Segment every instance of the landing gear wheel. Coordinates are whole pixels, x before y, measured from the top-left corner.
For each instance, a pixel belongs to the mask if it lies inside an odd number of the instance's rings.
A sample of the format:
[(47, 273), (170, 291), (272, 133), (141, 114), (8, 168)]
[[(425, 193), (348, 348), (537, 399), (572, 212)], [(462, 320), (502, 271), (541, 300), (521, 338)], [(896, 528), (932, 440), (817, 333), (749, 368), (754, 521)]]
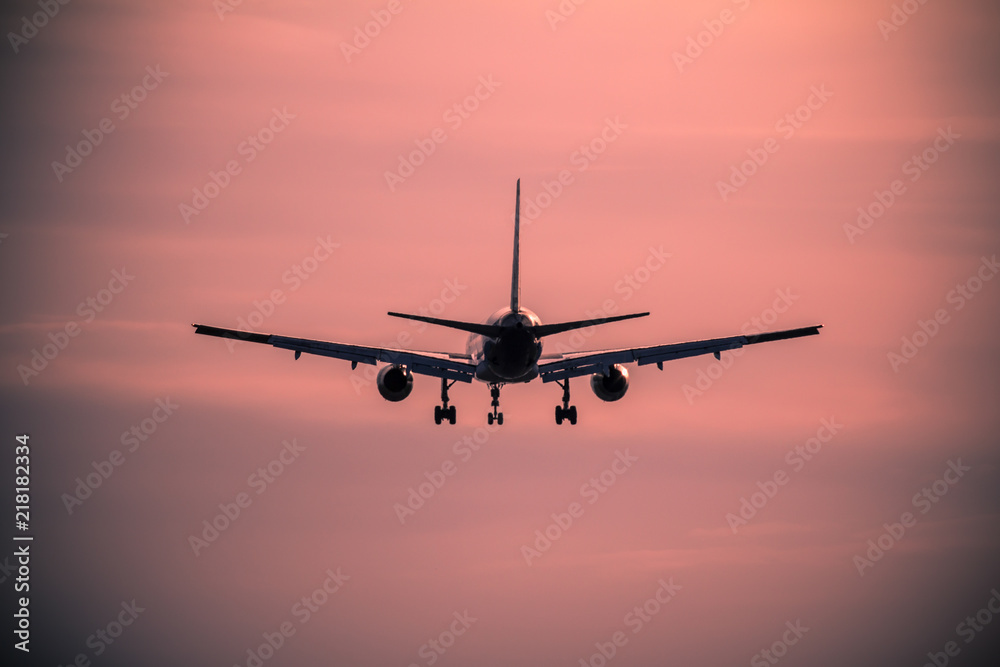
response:
[(562, 406), (556, 406), (555, 411), (555, 418), (557, 425), (561, 425), (564, 419), (569, 421), (571, 425), (577, 424), (577, 411), (576, 406), (569, 406), (570, 399), (569, 378), (559, 382), (563, 388)]
[(496, 383), (490, 383), (489, 385), (491, 392), (492, 401), (491, 404), (493, 409), (491, 413), (488, 413), (488, 424), (491, 425), (495, 422), (499, 425), (503, 425), (503, 414), (498, 411), (499, 407), (500, 384)]
[(452, 424), (456, 424), (456, 410), (455, 406), (449, 406), (448, 388), (456, 381), (449, 382), (444, 378), (441, 379), (441, 395), (442, 405), (435, 406), (434, 413), (435, 423), (439, 425), (445, 420)]

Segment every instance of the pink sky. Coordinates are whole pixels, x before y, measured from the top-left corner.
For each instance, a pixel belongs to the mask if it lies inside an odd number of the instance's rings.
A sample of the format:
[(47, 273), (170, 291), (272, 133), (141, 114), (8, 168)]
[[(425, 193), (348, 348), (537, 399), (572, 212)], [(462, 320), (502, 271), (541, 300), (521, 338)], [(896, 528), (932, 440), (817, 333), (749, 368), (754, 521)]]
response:
[[(465, 611), (477, 620), (435, 661), (437, 665), (600, 665), (599, 648), (623, 633), (609, 666), (754, 664), (797, 621), (809, 628), (780, 664), (920, 665), (955, 640), (955, 665), (975, 665), (1000, 643), (996, 622), (966, 641), (955, 626), (986, 606), (998, 579), (998, 509), (997, 255), (998, 9), (988, 2), (928, 2), (891, 33), (892, 2), (587, 2), (558, 22), (559, 2), (463, 3), (243, 2), (220, 18), (209, 0), (161, 4), (109, 1), (65, 4), (32, 38), (3, 47), (7, 105), (1, 234), (4, 433), (31, 433), (37, 563), (32, 575), (37, 655), (61, 666), (83, 653), (97, 664), (239, 664), (286, 620), (296, 630), (265, 664), (430, 665), (426, 645)], [(442, 317), (479, 321), (508, 301), (514, 184), (520, 177), (525, 211), (565, 169), (571, 182), (521, 233), (522, 301), (547, 323), (584, 318), (610, 300), (619, 312), (652, 311), (650, 318), (600, 327), (581, 346), (596, 349), (733, 335), (785, 295), (788, 306), (767, 329), (824, 324), (819, 337), (749, 347), (725, 369), (710, 357), (631, 369), (631, 389), (620, 403), (602, 403), (582, 378), (572, 382), (579, 425), (552, 424), (560, 388), (538, 382), (503, 389), (504, 427), (487, 435), (488, 388), (478, 383), (453, 387), (458, 425), (434, 426), (438, 380), (420, 376), (406, 402), (386, 404), (365, 372), (342, 362), (193, 335), (190, 322), (232, 327), (263, 309), (262, 331), (365, 344), (460, 352), (465, 335), (386, 317), (386, 311), (418, 312), (449, 296)], [(215, 542), (195, 555), (188, 538), (244, 491), (252, 501)], [(147, 611), (98, 657), (86, 640), (133, 598)], [(116, 449), (125, 462), (70, 515), (62, 497)], [(906, 511), (916, 523), (861, 577), (854, 560)], [(789, 480), (734, 534), (725, 517), (781, 471)], [(576, 501), (583, 514), (529, 565), (522, 549)], [(455, 471), (402, 526), (395, 506), (450, 461)], [(303, 624), (292, 607), (338, 569), (350, 579)], [(168, 398), (180, 406), (133, 452), (120, 439)], [(912, 499), (958, 461), (969, 467), (925, 513)], [(304, 450), (261, 490), (248, 479), (294, 439)], [(52, 167), (107, 118), (114, 127), (72, 171)], [(80, 329), (37, 376), (20, 372), (68, 323)], [(681, 587), (637, 632), (632, 609), (653, 599), (662, 580)], [(385, 176), (436, 132), (441, 140), (403, 182)], [(580, 491), (625, 452), (636, 460), (602, 493)], [(889, 361), (926, 324), (942, 310), (935, 334), (903, 365)], [(861, 234), (848, 227), (898, 180), (892, 204)], [(843, 425), (809, 461), (791, 462), (824, 421)], [(342, 49), (374, 16), (392, 19), (348, 61)], [(229, 164), (225, 187), (196, 216), (183, 209)], [(4, 34), (18, 31), (39, 6), (23, 1), (3, 10)], [(754, 154), (763, 163), (722, 197), (719, 185)], [(305, 279), (288, 277), (322, 245), (339, 244)], [(671, 256), (636, 289), (626, 287), (657, 252)], [(269, 127), (269, 143), (256, 149), (246, 139)], [(575, 342), (566, 334), (547, 340), (550, 349)], [(120, 99), (145, 81), (138, 103)]]

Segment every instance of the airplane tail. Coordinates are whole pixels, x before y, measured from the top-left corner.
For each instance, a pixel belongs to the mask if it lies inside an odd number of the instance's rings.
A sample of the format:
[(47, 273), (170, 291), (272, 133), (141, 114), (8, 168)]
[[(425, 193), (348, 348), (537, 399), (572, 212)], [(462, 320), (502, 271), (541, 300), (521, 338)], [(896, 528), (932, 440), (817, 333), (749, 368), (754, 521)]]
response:
[[(648, 312), (632, 314), (526, 327), (532, 334), (539, 338), (568, 331), (634, 318), (648, 316)], [(464, 331), (488, 337), (497, 338), (505, 329), (498, 325), (480, 324), (393, 312), (388, 312), (390, 316), (413, 320)], [(514, 238), (510, 310), (515, 313), (519, 311), (520, 286), (519, 281), (519, 220), (520, 198), (520, 181), (518, 178), (516, 188), (516, 198), (514, 224)]]
[(516, 188), (516, 199), (514, 225), (513, 261), (512, 270), (511, 296), (510, 307), (511, 311), (515, 313), (519, 311), (520, 284), (519, 283), (519, 220), (520, 198), (520, 180), (518, 178)]

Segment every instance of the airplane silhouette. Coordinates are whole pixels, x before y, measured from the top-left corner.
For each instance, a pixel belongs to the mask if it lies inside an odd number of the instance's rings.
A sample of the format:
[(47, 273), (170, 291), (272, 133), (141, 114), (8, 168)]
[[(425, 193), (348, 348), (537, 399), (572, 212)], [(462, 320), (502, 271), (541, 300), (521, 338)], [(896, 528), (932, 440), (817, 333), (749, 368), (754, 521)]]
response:
[(661, 371), (665, 361), (712, 353), (718, 360), (722, 351), (736, 349), (745, 345), (819, 334), (820, 325), (788, 330), (661, 345), (580, 352), (543, 354), (542, 338), (567, 331), (645, 316), (647, 312), (544, 325), (536, 314), (520, 305), (519, 260), (520, 183), (518, 179), (516, 189), (512, 278), (510, 304), (489, 316), (484, 323), (473, 323), (392, 312), (388, 315), (456, 329), (470, 333), (465, 353), (443, 353), (374, 347), (251, 332), (194, 324), (195, 333), (265, 344), (294, 351), (296, 361), (303, 352), (350, 361), (353, 371), (359, 363), (371, 364), (386, 363), (377, 376), (377, 389), (386, 400), (396, 402), (405, 399), (412, 391), (414, 373), (441, 378), (441, 403), (434, 408), (434, 422), (456, 424), (456, 407), (449, 404), (448, 390), (457, 381), (469, 383), (474, 379), (489, 385), (492, 401), (487, 423), (503, 424), (503, 413), (499, 411), (500, 388), (507, 383), (524, 383), (540, 377), (543, 382), (558, 382), (563, 389), (562, 404), (555, 407), (555, 423), (577, 424), (577, 407), (570, 405), (570, 378), (591, 374), (591, 388), (599, 398), (608, 402), (620, 400), (628, 389), (628, 372), (624, 365), (634, 362), (641, 366), (655, 363)]

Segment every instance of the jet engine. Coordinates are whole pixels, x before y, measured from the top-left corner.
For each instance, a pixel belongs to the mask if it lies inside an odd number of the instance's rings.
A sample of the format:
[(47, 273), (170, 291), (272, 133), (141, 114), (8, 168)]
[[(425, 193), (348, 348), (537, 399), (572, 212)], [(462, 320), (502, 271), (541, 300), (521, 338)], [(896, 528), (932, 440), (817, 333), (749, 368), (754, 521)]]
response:
[(383, 398), (392, 402), (402, 401), (411, 393), (413, 385), (413, 376), (405, 366), (397, 365), (389, 365), (382, 368), (377, 375), (377, 387)]
[(611, 402), (621, 399), (625, 394), (628, 388), (628, 372), (626, 368), (619, 364), (615, 364), (609, 370), (607, 375), (600, 373), (594, 374), (591, 378), (591, 387), (597, 397), (604, 401)]

